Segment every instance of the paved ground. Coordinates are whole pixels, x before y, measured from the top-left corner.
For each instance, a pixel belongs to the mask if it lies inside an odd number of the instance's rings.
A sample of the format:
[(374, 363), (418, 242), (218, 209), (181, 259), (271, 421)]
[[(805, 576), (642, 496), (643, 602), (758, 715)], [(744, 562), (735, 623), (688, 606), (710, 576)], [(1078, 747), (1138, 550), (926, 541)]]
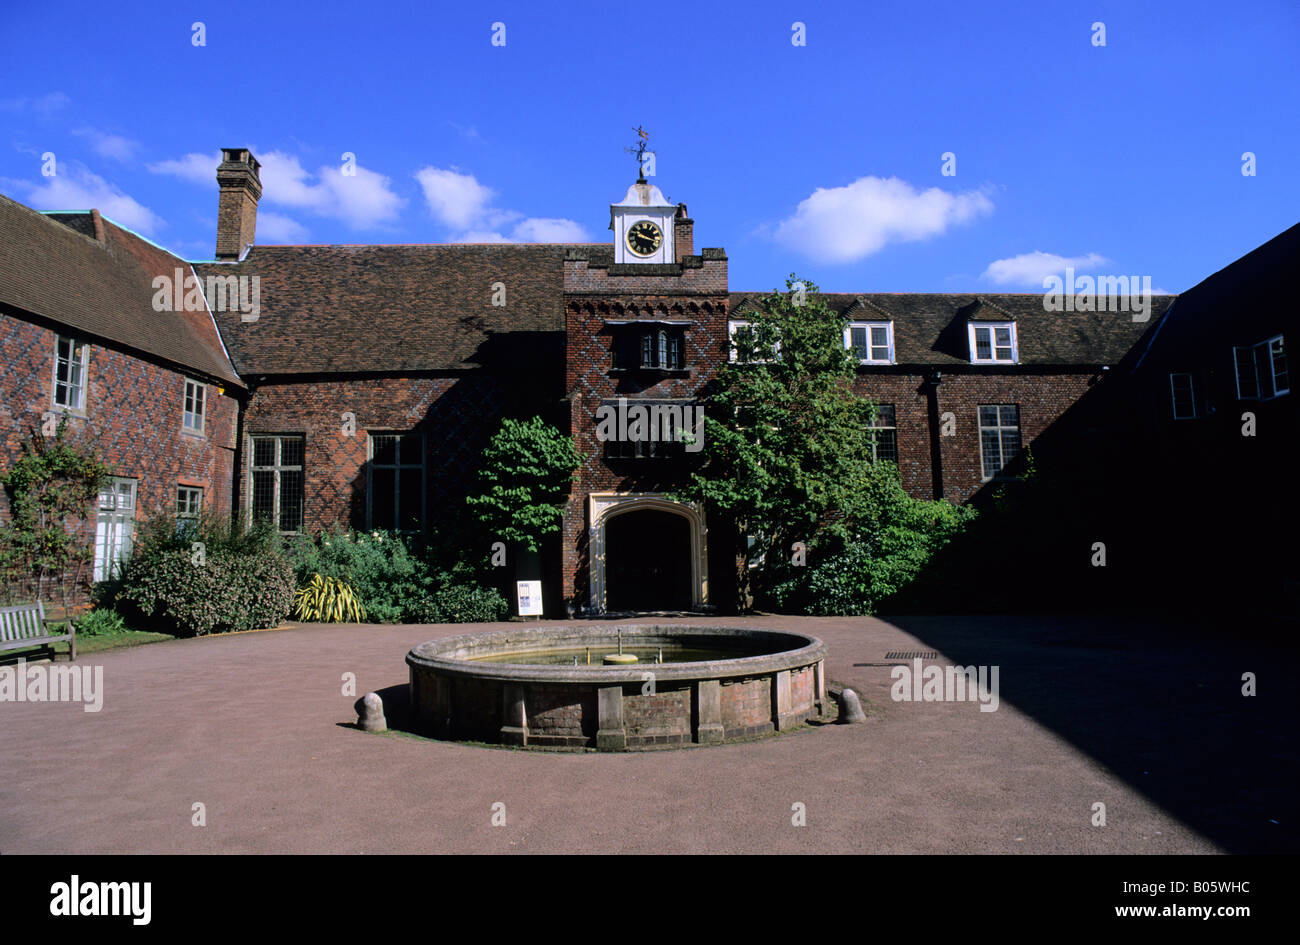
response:
[[(463, 627), (296, 627), (285, 630), (165, 643), (92, 655), (81, 663), (104, 666), (105, 701), (99, 714), (71, 704), (0, 703), (0, 852), (867, 852), (1146, 853), (1298, 851), (1295, 646), (1285, 634), (1133, 621), (1124, 624), (1053, 618), (934, 618), (896, 620), (753, 618), (754, 626), (791, 626), (827, 641), (831, 680), (856, 687), (869, 702), (867, 724), (828, 726), (748, 744), (621, 755), (528, 753), (363, 733), (351, 727), (353, 698), (340, 695), (342, 673), (355, 672), (360, 693), (404, 684), (406, 649), (429, 638), (465, 631)], [(896, 703), (889, 700), (890, 669), (877, 665), (889, 650), (937, 649), (943, 662), (1000, 665), (1001, 708), (981, 713), (975, 703)], [(1258, 673), (1260, 695), (1246, 699), (1239, 692), (1242, 671)], [(207, 826), (191, 826), (193, 804), (205, 804)], [(1106, 804), (1107, 826), (1090, 825), (1096, 802)], [(791, 825), (795, 803), (805, 804), (807, 827)], [(506, 826), (489, 823), (496, 802), (505, 804)]]

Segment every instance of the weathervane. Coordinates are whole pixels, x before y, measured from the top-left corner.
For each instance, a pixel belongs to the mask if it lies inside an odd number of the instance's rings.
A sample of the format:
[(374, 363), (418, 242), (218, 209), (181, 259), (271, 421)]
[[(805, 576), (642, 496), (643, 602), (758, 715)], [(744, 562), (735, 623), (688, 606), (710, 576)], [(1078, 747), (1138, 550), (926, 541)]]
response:
[(639, 126), (634, 129), (637, 134), (639, 139), (635, 148), (624, 148), (625, 152), (636, 155), (638, 166), (638, 183), (646, 183), (644, 172), (645, 170), (645, 161), (644, 157), (648, 141), (649, 134)]

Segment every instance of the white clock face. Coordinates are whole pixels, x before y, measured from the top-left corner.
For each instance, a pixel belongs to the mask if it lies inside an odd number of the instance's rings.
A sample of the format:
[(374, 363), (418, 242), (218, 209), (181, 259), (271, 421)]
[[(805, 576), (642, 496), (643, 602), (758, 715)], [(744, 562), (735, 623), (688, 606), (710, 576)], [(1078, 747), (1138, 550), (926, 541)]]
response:
[(629, 249), (638, 256), (647, 257), (655, 253), (663, 243), (663, 234), (659, 226), (652, 221), (642, 220), (629, 227), (626, 236), (626, 242)]

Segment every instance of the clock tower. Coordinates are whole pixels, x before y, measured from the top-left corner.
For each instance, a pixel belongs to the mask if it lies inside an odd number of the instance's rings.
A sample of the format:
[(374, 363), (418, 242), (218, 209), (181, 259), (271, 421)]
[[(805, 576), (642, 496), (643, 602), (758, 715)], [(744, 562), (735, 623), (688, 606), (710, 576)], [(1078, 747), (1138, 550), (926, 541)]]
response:
[(629, 188), (623, 201), (611, 205), (611, 219), (610, 228), (614, 233), (614, 264), (670, 264), (676, 262), (674, 239), (674, 220), (678, 207), (669, 203), (658, 188), (641, 178)]

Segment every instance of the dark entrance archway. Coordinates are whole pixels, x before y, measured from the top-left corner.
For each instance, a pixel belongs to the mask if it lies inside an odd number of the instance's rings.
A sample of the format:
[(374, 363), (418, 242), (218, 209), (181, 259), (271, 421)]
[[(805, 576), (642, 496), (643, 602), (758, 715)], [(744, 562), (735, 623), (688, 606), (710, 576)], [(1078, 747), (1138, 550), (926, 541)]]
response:
[(690, 610), (692, 601), (691, 546), (690, 524), (685, 517), (664, 511), (649, 509), (627, 512), (610, 518), (605, 525), (606, 608), (611, 611), (639, 611)]

